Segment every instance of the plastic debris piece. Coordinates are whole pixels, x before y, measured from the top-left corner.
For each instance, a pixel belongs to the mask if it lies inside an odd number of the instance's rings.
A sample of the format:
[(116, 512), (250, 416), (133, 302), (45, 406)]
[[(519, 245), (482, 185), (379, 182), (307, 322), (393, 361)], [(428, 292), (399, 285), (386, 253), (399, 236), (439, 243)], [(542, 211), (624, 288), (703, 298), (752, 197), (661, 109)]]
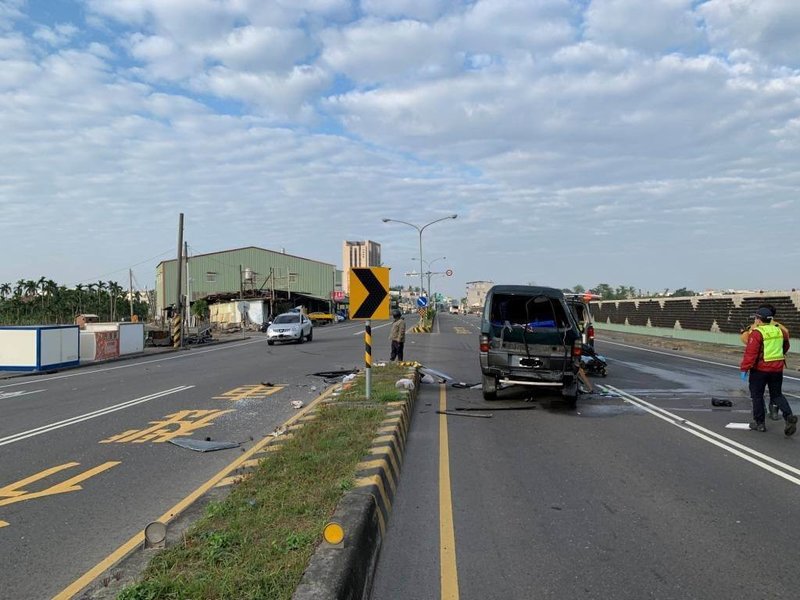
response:
[(492, 418), (492, 414), (473, 414), (462, 412), (447, 411), (443, 411), (437, 410), (436, 413), (441, 414), (455, 416), (469, 417), (482, 418)]
[(346, 383), (352, 381), (356, 378), (356, 374), (354, 373), (349, 373), (351, 374), (345, 376), (342, 380), (343, 383)]
[(413, 380), (406, 378), (402, 378), (397, 381), (395, 385), (396, 389), (401, 389), (414, 390), (414, 384)]
[(292, 400), (291, 403), (292, 407), (296, 409), (299, 409), (303, 407), (303, 402), (299, 400)]
[(346, 370), (327, 371), (315, 372), (310, 375), (326, 378), (336, 378), (356, 373), (358, 369), (348, 369)]
[(463, 382), (457, 382), (451, 384), (452, 387), (457, 388), (468, 389), (472, 389), (477, 387), (481, 387), (480, 383), (476, 384), (472, 384)]
[(274, 387), (274, 384), (270, 382), (261, 382), (261, 385), (265, 387)]
[(420, 373), (429, 375), (432, 377), (441, 379), (447, 382), (452, 381), (454, 378), (442, 372), (426, 367), (420, 367), (419, 369)]
[(711, 404), (712, 402), (712, 406), (719, 407), (732, 407), (733, 403), (731, 400), (712, 397)]
[(272, 433), (271, 435), (274, 437), (278, 437), (286, 432), (286, 428), (277, 427)]
[(207, 452), (233, 448), (239, 447), (241, 445), (236, 442), (214, 441), (189, 438), (183, 438), (180, 437), (169, 440), (174, 445), (184, 448), (200, 452)]
[(420, 379), (421, 383), (428, 384), (433, 384), (437, 383), (436, 379), (431, 375), (426, 373), (422, 375)]

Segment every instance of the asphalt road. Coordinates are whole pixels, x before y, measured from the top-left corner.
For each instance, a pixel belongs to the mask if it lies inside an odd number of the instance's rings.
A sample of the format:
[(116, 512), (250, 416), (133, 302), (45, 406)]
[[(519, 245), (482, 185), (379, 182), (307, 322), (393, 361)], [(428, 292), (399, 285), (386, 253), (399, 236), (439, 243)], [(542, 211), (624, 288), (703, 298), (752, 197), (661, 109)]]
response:
[[(497, 402), (483, 402), (480, 390), (424, 385), (416, 406), (401, 477), (375, 579), (372, 599), (521, 600), (579, 598), (610, 599), (756, 599), (797, 597), (800, 518), (800, 435), (785, 439), (782, 423), (769, 421), (767, 434), (728, 428), (730, 423), (747, 424), (750, 402), (733, 360), (723, 357), (689, 357), (670, 351), (633, 347), (599, 338), (596, 348), (609, 359), (609, 377), (594, 380), (596, 393), (581, 397), (574, 412), (545, 397), (527, 398), (527, 392), (502, 391)], [(439, 315), (438, 333), (410, 336), (406, 355), (466, 383), (479, 383), (477, 317)], [(800, 412), (800, 378), (787, 373), (784, 388), (795, 412)], [(481, 408), (468, 414), (491, 414), (491, 418), (438, 415), (437, 408)], [(711, 398), (731, 399), (732, 408), (714, 409)]]
[[(0, 380), (0, 599), (19, 600), (52, 598), (139, 531), (165, 513), (249, 448), (295, 413), (291, 400), (312, 401), (325, 387), (323, 380), (310, 373), (359, 367), (363, 364), (363, 323), (349, 322), (315, 329), (313, 343), (267, 346), (264, 334), (253, 334), (249, 339), (156, 356), (150, 356), (47, 375)], [(242, 443), (240, 448), (200, 453), (168, 443), (177, 436)], [(373, 322), (375, 359), (388, 359), (388, 323)]]

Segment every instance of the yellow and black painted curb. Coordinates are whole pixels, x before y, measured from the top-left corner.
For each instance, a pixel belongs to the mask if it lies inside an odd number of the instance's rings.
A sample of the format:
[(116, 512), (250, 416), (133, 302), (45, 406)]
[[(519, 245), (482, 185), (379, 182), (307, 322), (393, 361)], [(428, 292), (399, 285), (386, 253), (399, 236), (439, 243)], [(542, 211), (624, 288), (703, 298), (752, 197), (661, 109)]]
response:
[(386, 415), (367, 454), (356, 466), (354, 487), (342, 497), (331, 520), (340, 524), (346, 533), (341, 546), (320, 545), (312, 557), (300, 583), (293, 596), (293, 600), (316, 600), (321, 598), (335, 600), (366, 597), (386, 529), (400, 476), (409, 429), (419, 386), (418, 363), (404, 363), (408, 368), (407, 377), (415, 383), (413, 390), (406, 390), (404, 399), (396, 402), (386, 403)]

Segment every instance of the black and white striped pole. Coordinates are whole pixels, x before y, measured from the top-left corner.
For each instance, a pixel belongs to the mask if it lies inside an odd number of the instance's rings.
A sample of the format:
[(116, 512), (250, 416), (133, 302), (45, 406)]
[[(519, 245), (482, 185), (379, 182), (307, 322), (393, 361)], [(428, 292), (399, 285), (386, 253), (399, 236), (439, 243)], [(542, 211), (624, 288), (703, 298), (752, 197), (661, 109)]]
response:
[(365, 394), (367, 400), (371, 399), (371, 388), (372, 380), (371, 376), (372, 356), (371, 322), (369, 319), (365, 321), (365, 366), (366, 370), (365, 375)]

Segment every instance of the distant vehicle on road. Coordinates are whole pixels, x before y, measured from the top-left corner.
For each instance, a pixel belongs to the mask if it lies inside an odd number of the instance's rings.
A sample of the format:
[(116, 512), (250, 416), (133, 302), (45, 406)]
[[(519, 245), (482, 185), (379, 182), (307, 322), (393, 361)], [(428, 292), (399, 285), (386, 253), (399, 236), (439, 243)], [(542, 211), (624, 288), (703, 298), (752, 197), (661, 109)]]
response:
[(306, 341), (312, 341), (313, 337), (313, 325), (310, 319), (304, 314), (297, 312), (290, 312), (278, 315), (267, 328), (267, 341), (268, 345), (273, 345), (277, 341), (295, 341), (299, 343)]
[(581, 334), (573, 313), (560, 290), (545, 287), (497, 285), (487, 292), (481, 323), (479, 360), (482, 372), (482, 389), (485, 400), (495, 400), (500, 386), (520, 385), (560, 390), (563, 398), (570, 406), (576, 403), (578, 392), (578, 373), (582, 348)]
[(449, 313), (452, 314), (459, 314), (459, 309), (458, 305), (451, 305), (449, 308)]
[(316, 312), (312, 312), (308, 314), (309, 319), (311, 320), (313, 324), (319, 324), (332, 323), (337, 322), (337, 316), (332, 313), (318, 311)]

